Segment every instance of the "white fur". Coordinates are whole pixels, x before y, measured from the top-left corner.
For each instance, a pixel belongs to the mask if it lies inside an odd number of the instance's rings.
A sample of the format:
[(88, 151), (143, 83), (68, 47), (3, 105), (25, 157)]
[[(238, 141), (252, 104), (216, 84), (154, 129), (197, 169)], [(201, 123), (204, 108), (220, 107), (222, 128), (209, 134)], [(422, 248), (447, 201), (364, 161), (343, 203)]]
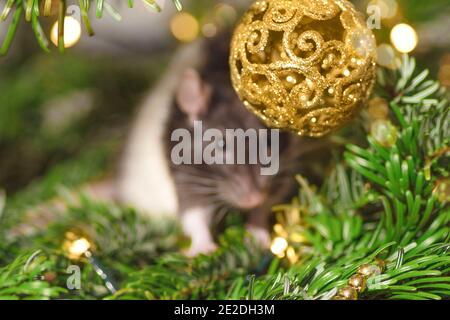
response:
[(204, 207), (197, 207), (186, 210), (181, 217), (181, 221), (183, 228), (184, 233), (191, 238), (191, 246), (187, 253), (188, 256), (195, 256), (198, 254), (202, 253), (206, 254), (215, 250), (217, 246), (215, 244), (210, 231), (209, 227), (212, 217), (212, 212), (210, 208)]
[(189, 68), (197, 68), (202, 61), (201, 46), (199, 41), (180, 50), (175, 57), (168, 72), (154, 89), (144, 103), (138, 114), (132, 129), (122, 162), (121, 173), (119, 179), (119, 197), (121, 201), (153, 216), (175, 216), (178, 212), (178, 200), (174, 183), (169, 167), (168, 158), (164, 149), (166, 144), (163, 140), (172, 102), (181, 77), (185, 70)]

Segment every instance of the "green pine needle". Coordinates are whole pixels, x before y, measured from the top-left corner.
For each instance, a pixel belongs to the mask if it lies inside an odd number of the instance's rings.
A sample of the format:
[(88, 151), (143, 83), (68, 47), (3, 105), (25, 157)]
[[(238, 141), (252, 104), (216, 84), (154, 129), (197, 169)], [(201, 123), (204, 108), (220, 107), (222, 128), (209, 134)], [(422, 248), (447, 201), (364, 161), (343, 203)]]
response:
[[(15, 12), (13, 18), (9, 23), (9, 28), (0, 48), (0, 55), (6, 55), (10, 47), (13, 40), (22, 15), (23, 10), (25, 21), (30, 22), (37, 41), (40, 47), (47, 52), (49, 51), (48, 41), (39, 22), (40, 15), (47, 17), (51, 15), (52, 4), (52, 0), (7, 0), (0, 14), (0, 23), (5, 23), (11, 12)], [(83, 23), (89, 36), (95, 35), (89, 19), (89, 12), (90, 8), (95, 6), (95, 14), (97, 18), (102, 18), (105, 11), (117, 21), (121, 21), (122, 18), (117, 10), (106, 0), (79, 0), (79, 6)], [(65, 52), (64, 43), (64, 25), (62, 25), (66, 14), (66, 0), (60, 0), (58, 12), (58, 26), (60, 26), (58, 32), (58, 48), (61, 53)], [(155, 0), (140, 0), (146, 5), (155, 12), (160, 12), (162, 9)], [(180, 0), (173, 0), (173, 3), (178, 11), (182, 11), (182, 5)], [(127, 0), (128, 8), (133, 8), (134, 4), (134, 0)]]

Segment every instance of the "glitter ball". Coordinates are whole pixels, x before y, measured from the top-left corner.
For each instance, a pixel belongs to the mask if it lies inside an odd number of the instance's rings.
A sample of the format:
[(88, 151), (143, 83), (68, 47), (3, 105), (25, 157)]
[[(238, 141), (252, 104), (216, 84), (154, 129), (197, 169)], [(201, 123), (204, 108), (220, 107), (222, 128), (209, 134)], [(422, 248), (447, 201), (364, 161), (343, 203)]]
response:
[(292, 0), (288, 1), (272, 0), (255, 2), (245, 14), (235, 30), (232, 39), (230, 61), (232, 83), (241, 100), (246, 101), (248, 109), (261, 118), (268, 127), (290, 130), (302, 136), (319, 137), (339, 128), (349, 121), (358, 111), (360, 106), (366, 102), (371, 93), (375, 79), (376, 44), (372, 33), (364, 20), (348, 0)]

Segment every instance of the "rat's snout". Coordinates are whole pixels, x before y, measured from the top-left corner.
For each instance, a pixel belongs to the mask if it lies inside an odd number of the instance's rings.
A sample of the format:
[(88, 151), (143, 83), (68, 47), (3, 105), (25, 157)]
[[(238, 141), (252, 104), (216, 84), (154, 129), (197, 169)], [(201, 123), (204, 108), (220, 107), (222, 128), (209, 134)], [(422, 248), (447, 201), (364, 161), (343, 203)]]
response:
[(228, 185), (227, 199), (229, 203), (235, 207), (240, 209), (247, 210), (255, 208), (262, 205), (266, 201), (267, 195), (266, 188), (263, 187), (251, 178), (251, 176), (242, 175), (235, 178), (232, 184)]
[(252, 209), (257, 207), (263, 204), (266, 199), (266, 193), (258, 190), (253, 190), (242, 194), (239, 200), (239, 207), (243, 209)]

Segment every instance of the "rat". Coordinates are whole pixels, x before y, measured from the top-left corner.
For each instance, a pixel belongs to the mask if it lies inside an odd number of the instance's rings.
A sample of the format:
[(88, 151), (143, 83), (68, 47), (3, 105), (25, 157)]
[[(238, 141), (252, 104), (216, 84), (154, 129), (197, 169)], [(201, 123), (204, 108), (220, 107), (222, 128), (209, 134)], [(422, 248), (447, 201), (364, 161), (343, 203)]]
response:
[[(274, 175), (262, 175), (262, 164), (202, 164), (174, 163), (172, 153), (177, 143), (171, 137), (176, 130), (183, 129), (191, 133), (195, 130), (195, 124), (200, 122), (205, 130), (216, 129), (226, 138), (228, 129), (257, 130), (268, 129), (254, 114), (247, 109), (232, 87), (228, 62), (230, 35), (223, 34), (210, 39), (203, 39), (184, 46), (175, 53), (167, 71), (143, 101), (132, 124), (118, 163), (118, 170), (108, 178), (90, 182), (74, 191), (84, 193), (99, 201), (115, 202), (135, 208), (141, 213), (153, 217), (178, 219), (185, 234), (191, 238), (191, 245), (186, 254), (190, 256), (214, 251), (216, 247), (211, 230), (213, 219), (221, 216), (233, 208), (246, 215), (246, 227), (264, 249), (270, 246), (269, 229), (273, 206), (288, 201), (298, 188), (294, 175), (301, 171), (307, 161), (302, 160), (316, 151), (323, 152), (323, 147), (330, 146), (327, 141), (307, 138), (281, 131), (275, 151), (274, 144), (268, 139), (268, 150), (279, 153), (278, 165), (279, 169)], [(65, 204), (58, 198), (28, 211), (29, 219), (10, 232), (12, 238), (42, 230), (64, 210)]]
[(144, 102), (132, 127), (122, 160), (117, 183), (119, 201), (137, 208), (153, 216), (170, 216), (180, 220), (184, 233), (191, 238), (191, 246), (187, 255), (212, 252), (216, 247), (210, 226), (215, 216), (231, 208), (236, 209), (246, 214), (247, 228), (264, 248), (270, 245), (269, 225), (271, 216), (271, 207), (284, 201), (295, 192), (296, 183), (294, 176), (298, 171), (300, 163), (299, 158), (308, 149), (311, 142), (294, 134), (281, 132), (279, 136), (279, 171), (274, 175), (261, 175), (261, 164), (175, 164), (171, 159), (171, 153), (176, 142), (171, 140), (173, 131), (181, 128), (193, 133), (195, 121), (200, 121), (205, 129), (214, 128), (226, 135), (226, 129), (267, 129), (259, 119), (246, 108), (233, 89), (230, 78), (228, 61), (230, 36), (226, 34), (210, 39), (203, 39), (187, 45), (176, 54), (169, 69)]

